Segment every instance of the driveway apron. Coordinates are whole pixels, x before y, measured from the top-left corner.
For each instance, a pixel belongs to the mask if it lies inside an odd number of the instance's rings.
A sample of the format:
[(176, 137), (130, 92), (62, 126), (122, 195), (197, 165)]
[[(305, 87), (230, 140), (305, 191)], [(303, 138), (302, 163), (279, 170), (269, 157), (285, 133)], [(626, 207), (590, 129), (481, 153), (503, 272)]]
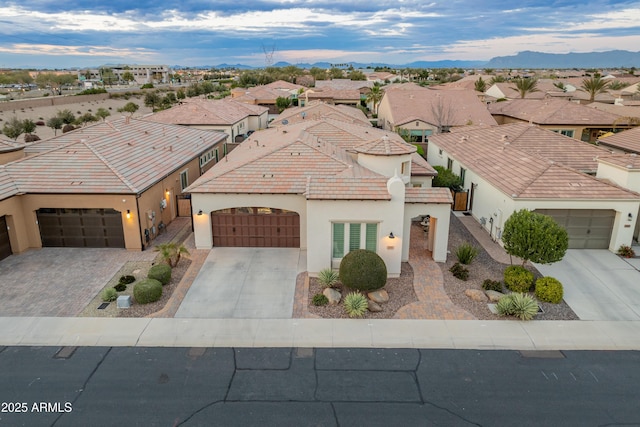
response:
[(575, 250), (568, 250), (563, 260), (557, 263), (546, 265), (535, 264), (542, 275), (555, 277), (562, 282), (564, 289), (564, 299), (581, 320), (640, 320), (640, 271), (636, 270), (632, 265), (620, 257), (607, 250)]
[(300, 249), (290, 248), (213, 248), (195, 280), (191, 286), (175, 315), (177, 318), (291, 318), (292, 314), (295, 289), (296, 275), (305, 269)]

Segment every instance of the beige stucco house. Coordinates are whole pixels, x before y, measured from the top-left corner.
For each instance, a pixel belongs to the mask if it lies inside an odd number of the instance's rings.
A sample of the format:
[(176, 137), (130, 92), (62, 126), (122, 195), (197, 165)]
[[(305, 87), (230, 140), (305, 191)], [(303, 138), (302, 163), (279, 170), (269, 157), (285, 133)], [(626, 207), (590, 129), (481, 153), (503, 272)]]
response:
[(391, 88), (386, 90), (383, 98), (378, 108), (378, 124), (381, 128), (395, 132), (407, 133), (417, 142), (426, 142), (430, 136), (441, 132), (447, 132), (452, 128), (469, 125), (484, 126), (489, 126), (497, 124), (484, 104), (478, 99), (477, 92), (470, 90), (458, 89), (454, 90), (421, 88), (416, 86), (407, 86), (402, 88)]
[[(227, 134), (126, 118), (93, 125), (27, 147), (28, 156), (0, 166), (0, 247), (11, 249), (3, 254), (23, 252), (28, 249), (47, 246), (82, 247), (115, 247), (140, 250), (152, 245), (155, 237), (180, 213), (178, 204), (185, 188), (199, 177), (210, 160), (212, 151), (225, 144)], [(188, 209), (181, 214), (188, 216), (192, 213)]]
[(187, 126), (198, 129), (223, 132), (229, 136), (228, 142), (236, 142), (236, 138), (242, 140), (249, 132), (268, 127), (268, 108), (260, 105), (254, 105), (240, 102), (230, 99), (217, 100), (189, 99), (184, 102), (169, 109), (158, 112), (144, 118), (152, 122)]
[[(337, 267), (342, 257), (351, 250), (361, 248), (373, 249), (385, 260), (390, 277), (399, 276), (402, 261), (408, 260), (411, 219), (430, 217), (430, 231), (426, 239), (436, 261), (446, 261), (451, 195), (447, 189), (429, 187), (434, 171), (416, 152), (416, 147), (404, 142), (398, 135), (360, 124), (332, 119), (306, 119), (297, 123), (284, 125), (256, 132), (218, 164), (187, 188), (192, 197), (196, 247), (206, 249), (215, 246), (237, 246), (298, 247), (306, 251), (308, 274), (315, 275), (324, 268)], [(425, 177), (425, 171), (431, 170), (431, 177)]]
[[(580, 140), (594, 143), (601, 133), (611, 131), (621, 116), (585, 106), (578, 103), (560, 99), (514, 99), (514, 100), (489, 104), (488, 108), (498, 124), (519, 123), (532, 123), (546, 129)], [(619, 128), (629, 127), (625, 124), (619, 124)]]
[(447, 167), (464, 179), (463, 188), (469, 192), (467, 209), (495, 241), (500, 241), (505, 222), (514, 211), (528, 209), (551, 216), (569, 231), (569, 248), (608, 249), (615, 252), (622, 244), (631, 244), (640, 202), (640, 195), (602, 178), (600, 159), (611, 155), (610, 151), (529, 124), (517, 123), (487, 128), (462, 129), (452, 133), (437, 135), (430, 138), (427, 157), (430, 164)]

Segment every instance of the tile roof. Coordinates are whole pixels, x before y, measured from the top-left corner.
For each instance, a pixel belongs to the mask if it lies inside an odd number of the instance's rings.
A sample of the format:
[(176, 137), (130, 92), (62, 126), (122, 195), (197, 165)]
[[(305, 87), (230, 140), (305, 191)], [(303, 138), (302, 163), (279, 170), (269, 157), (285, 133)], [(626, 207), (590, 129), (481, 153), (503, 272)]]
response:
[(405, 203), (416, 203), (420, 204), (423, 203), (452, 204), (453, 200), (451, 192), (448, 188), (424, 187), (408, 187), (405, 191)]
[(357, 145), (353, 149), (358, 153), (375, 155), (390, 156), (411, 154), (417, 151), (416, 147), (402, 140), (392, 139), (387, 135), (382, 135), (381, 137), (367, 141)]
[[(473, 171), (508, 196), (515, 198), (636, 199), (635, 193), (607, 184), (568, 166), (596, 162), (594, 152), (588, 144), (533, 126), (518, 123), (475, 130), (464, 134), (461, 132), (435, 135), (430, 138), (430, 142), (447, 152), (449, 156), (456, 159), (466, 168)], [(598, 150), (599, 155), (608, 155), (605, 150)], [(581, 144), (579, 148), (568, 140)], [(589, 165), (590, 170), (596, 171), (594, 167)], [(557, 144), (558, 148), (552, 149)]]
[(599, 161), (604, 163), (608, 163), (616, 166), (630, 170), (640, 170), (640, 156), (634, 152), (630, 154), (614, 154), (607, 156), (599, 157)]
[(611, 113), (623, 117), (635, 117), (640, 119), (640, 101), (637, 105), (633, 105), (629, 102), (624, 102), (623, 105), (615, 104), (609, 104), (598, 102), (593, 102), (585, 106), (591, 108), (592, 108)]
[(437, 172), (423, 157), (416, 152), (412, 154), (411, 159), (412, 163), (411, 168), (411, 172), (412, 176), (436, 176)]
[(605, 147), (613, 147), (627, 152), (640, 154), (640, 126), (632, 129), (627, 130), (602, 138), (598, 139), (598, 144)]
[(357, 90), (337, 89), (327, 88), (321, 89), (310, 89), (305, 92), (303, 96), (310, 100), (326, 99), (341, 100), (355, 100), (359, 101), (361, 98), (361, 93)]
[(479, 100), (475, 91), (466, 90), (424, 89), (410, 89), (394, 89), (386, 91), (382, 102), (388, 104), (391, 117), (385, 118), (394, 126), (400, 126), (415, 120), (420, 120), (433, 125), (464, 126), (469, 124), (480, 125), (497, 125), (496, 121), (491, 115), (484, 104)]
[(0, 166), (0, 200), (6, 199), (19, 193), (19, 191), (12, 178), (7, 172), (4, 166)]
[(331, 80), (317, 80), (314, 86), (318, 89), (326, 89), (343, 91), (346, 90), (353, 90), (358, 91), (363, 88), (370, 88), (374, 86), (374, 81), (361, 81), (346, 79), (333, 79)]
[(503, 102), (493, 103), (488, 106), (490, 112), (494, 115), (501, 115), (541, 125), (577, 125), (600, 126), (611, 126), (615, 120), (619, 118), (617, 115), (587, 107), (567, 100), (561, 99), (550, 98), (545, 100), (523, 99), (515, 99)]
[(5, 152), (9, 152), (18, 150), (24, 148), (27, 144), (23, 142), (13, 141), (7, 140), (0, 138), (0, 153)]
[(30, 146), (33, 150), (38, 145), (42, 151), (6, 165), (6, 169), (21, 192), (30, 193), (61, 193), (72, 194), (83, 193), (136, 194), (142, 192), (178, 168), (222, 142), (228, 137), (223, 133), (206, 131), (180, 126), (159, 124), (143, 120), (129, 119), (119, 119), (112, 122), (101, 123), (64, 134)]
[[(306, 120), (295, 124), (258, 131), (240, 145), (186, 189), (190, 193), (300, 194), (312, 200), (390, 200), (387, 185), (388, 178), (362, 166), (356, 161), (351, 149), (368, 141), (376, 141), (389, 134), (385, 131), (367, 126), (346, 123), (339, 120), (325, 119), (321, 120)], [(415, 148), (396, 135), (387, 137), (393, 147), (399, 142), (405, 145), (403, 150), (414, 152)], [(421, 164), (426, 171), (428, 165)]]
[(287, 108), (270, 123), (269, 127), (274, 127), (282, 125), (282, 121), (286, 120), (288, 124), (293, 124), (305, 120), (314, 120), (326, 118), (331, 118), (337, 120), (341, 120), (348, 123), (356, 123), (362, 125), (371, 127), (370, 122), (365, 115), (360, 109), (351, 106), (343, 105), (334, 105), (319, 101), (312, 101), (303, 107), (299, 107)]
[(268, 112), (268, 108), (262, 106), (249, 104), (229, 99), (222, 100), (190, 100), (182, 104), (174, 106), (172, 108), (155, 113), (144, 118), (146, 120), (158, 123), (195, 126), (196, 125), (233, 125), (245, 119), (250, 116), (256, 116)]

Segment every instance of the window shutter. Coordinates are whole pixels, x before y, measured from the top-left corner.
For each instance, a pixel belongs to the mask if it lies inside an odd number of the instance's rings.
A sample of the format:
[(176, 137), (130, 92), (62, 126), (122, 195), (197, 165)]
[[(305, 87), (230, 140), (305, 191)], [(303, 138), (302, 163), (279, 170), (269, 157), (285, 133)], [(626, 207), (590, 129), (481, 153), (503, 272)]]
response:
[(349, 251), (360, 249), (361, 224), (357, 223), (351, 223), (349, 227)]
[(377, 250), (377, 223), (366, 223), (366, 244), (365, 248), (374, 252), (378, 251)]
[(345, 236), (344, 229), (344, 223), (333, 223), (333, 251), (332, 258), (342, 258), (344, 255), (344, 240)]

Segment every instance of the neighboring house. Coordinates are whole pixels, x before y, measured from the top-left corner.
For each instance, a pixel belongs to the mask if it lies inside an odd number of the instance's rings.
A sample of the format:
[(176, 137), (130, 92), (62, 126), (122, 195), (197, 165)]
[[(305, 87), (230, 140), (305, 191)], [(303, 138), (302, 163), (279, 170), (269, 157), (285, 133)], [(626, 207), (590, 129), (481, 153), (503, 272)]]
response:
[[(503, 124), (523, 122), (532, 123), (546, 129), (580, 140), (588, 142), (595, 142), (599, 135), (612, 130), (616, 121), (620, 116), (608, 112), (602, 111), (562, 99), (546, 99), (542, 100), (521, 99), (489, 104), (488, 109), (498, 123)], [(624, 128), (629, 126), (622, 124), (618, 128)]]
[(375, 83), (372, 81), (359, 80), (341, 79), (333, 79), (331, 80), (320, 80), (316, 81), (315, 88), (318, 89), (343, 90), (357, 90), (362, 94), (366, 94), (369, 89), (373, 87)]
[(356, 90), (330, 89), (331, 88), (319, 89), (310, 88), (303, 93), (299, 95), (299, 105), (304, 106), (312, 102), (317, 101), (335, 105), (345, 105), (355, 107), (359, 105), (362, 97), (360, 91)]
[(276, 101), (279, 97), (291, 99), (292, 101), (297, 100), (300, 91), (306, 89), (304, 86), (294, 84), (280, 80), (269, 84), (248, 88), (237, 88), (231, 91), (231, 97), (236, 101), (256, 105), (260, 105), (268, 108), (270, 117), (279, 113)]
[[(521, 99), (520, 92), (515, 87), (515, 82), (511, 81), (506, 82), (501, 82), (491, 85), (487, 82), (488, 89), (485, 92), (486, 95), (497, 99), (505, 99), (509, 100), (516, 99)], [(557, 94), (559, 95), (563, 93), (563, 91), (554, 85), (552, 80), (538, 80), (536, 85), (537, 91), (526, 94), (525, 99), (544, 99)]]
[(631, 244), (637, 211), (640, 207), (640, 195), (593, 176), (599, 169), (598, 158), (612, 155), (607, 150), (562, 136), (535, 126), (519, 123), (482, 129), (478, 128), (433, 136), (429, 142), (427, 159), (431, 165), (447, 167), (464, 179), (464, 187), (468, 192), (468, 210), (490, 234), (494, 240), (500, 241), (505, 222), (514, 211), (528, 209), (551, 216), (568, 230), (570, 248), (601, 248), (616, 251), (621, 244)]
[(190, 99), (169, 109), (158, 112), (144, 119), (153, 122), (186, 126), (198, 129), (225, 132), (229, 137), (229, 142), (239, 142), (246, 137), (248, 132), (266, 128), (268, 124), (268, 108), (263, 106), (247, 104), (230, 99), (216, 100)]
[(380, 72), (365, 73), (368, 81), (382, 85), (386, 83), (391, 83), (396, 82), (401, 80), (400, 76), (389, 72), (380, 71)]
[[(166, 65), (141, 65), (136, 64), (132, 65), (120, 65), (105, 67), (99, 69), (86, 69), (78, 71), (78, 79), (81, 81), (87, 80), (92, 81), (98, 81), (102, 82), (103, 78), (102, 73), (103, 68), (109, 69), (118, 80), (123, 81), (122, 77), (125, 73), (129, 73), (133, 76), (135, 84), (158, 83), (156, 82), (165, 83), (169, 82), (169, 76), (171, 72), (170, 68)], [(119, 82), (115, 80), (111, 83), (115, 84)]]
[(24, 149), (26, 144), (22, 142), (18, 142), (0, 139), (0, 165), (2, 165), (24, 157)]
[(196, 248), (206, 249), (217, 246), (296, 247), (306, 250), (307, 266), (310, 275), (314, 276), (324, 268), (337, 268), (343, 256), (351, 250), (365, 248), (376, 252), (385, 260), (390, 278), (400, 275), (401, 262), (408, 260), (411, 219), (430, 216), (430, 231), (426, 239), (436, 261), (446, 261), (451, 195), (449, 189), (424, 186), (414, 187), (414, 179), (424, 179), (427, 168), (433, 170), (424, 160), (415, 167), (416, 148), (393, 133), (340, 120), (327, 119), (311, 120), (307, 119), (298, 123), (256, 132), (229, 155), (190, 186), (187, 190), (192, 196)]
[(386, 90), (378, 109), (378, 124), (382, 129), (409, 134), (415, 142), (426, 142), (431, 135), (443, 132), (448, 132), (451, 128), (470, 125), (496, 125), (496, 122), (483, 103), (479, 100), (476, 92), (472, 90), (436, 90), (414, 86), (404, 86), (396, 89)]
[(118, 247), (133, 250), (141, 250), (153, 244), (153, 239), (179, 214), (192, 215), (187, 203), (186, 212), (179, 212), (179, 199), (185, 195), (183, 190), (200, 175), (213, 150), (223, 144), (227, 138), (226, 134), (126, 118), (97, 124), (28, 146), (25, 150), (31, 155), (0, 166), (0, 221), (9, 227), (8, 234), (1, 233), (0, 246), (5, 246), (8, 240), (12, 253), (19, 253), (31, 248), (51, 246), (78, 247)]
[(613, 134), (609, 134), (598, 139), (597, 142), (598, 145), (609, 149), (617, 153), (629, 153), (640, 154), (640, 127), (636, 127), (636, 128)]
[(361, 109), (343, 105), (337, 105), (329, 104), (319, 101), (314, 101), (304, 106), (295, 107), (286, 109), (271, 122), (270, 127), (275, 127), (283, 124), (287, 125), (297, 123), (304, 120), (332, 119), (344, 121), (348, 123), (356, 123), (365, 126), (370, 126), (370, 122)]

